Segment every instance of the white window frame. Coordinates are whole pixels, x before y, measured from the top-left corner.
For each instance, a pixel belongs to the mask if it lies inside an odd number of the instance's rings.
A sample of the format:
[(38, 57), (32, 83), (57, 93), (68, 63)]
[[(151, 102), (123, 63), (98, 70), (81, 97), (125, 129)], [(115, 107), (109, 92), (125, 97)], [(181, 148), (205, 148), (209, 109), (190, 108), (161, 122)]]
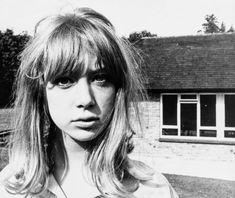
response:
[[(162, 93), (160, 96), (160, 138), (168, 139), (176, 139), (195, 140), (216, 141), (231, 142), (235, 142), (235, 138), (225, 138), (224, 135), (224, 131), (227, 130), (234, 130), (235, 132), (235, 127), (225, 127), (225, 95), (235, 95), (235, 93), (195, 93), (191, 92), (193, 93)], [(180, 104), (182, 104), (183, 103), (196, 103), (197, 105), (197, 135), (195, 136), (181, 136), (180, 133), (180, 125), (181, 121), (180, 118)], [(216, 126), (201, 126), (201, 122), (200, 118), (201, 114), (200, 109), (200, 95), (215, 95), (216, 97)], [(163, 96), (166, 95), (177, 95), (177, 125), (163, 125)], [(203, 130), (201, 129), (208, 130), (216, 130), (216, 137), (201, 137), (200, 134), (200, 130)], [(162, 134), (162, 130), (163, 128), (172, 129), (177, 129), (179, 134), (175, 135), (164, 135)], [(196, 99), (181, 99), (181, 95), (196, 95)]]
[[(218, 137), (219, 129), (218, 131), (217, 124), (218, 124), (220, 119), (219, 118), (218, 112), (217, 109), (217, 94), (215, 93), (201, 93), (199, 94), (198, 95), (199, 100), (198, 103), (198, 115), (200, 116), (197, 116), (198, 131), (197, 136), (200, 138), (211, 138), (209, 137), (201, 137), (200, 134), (200, 130), (216, 130), (216, 137), (210, 137), (214, 139)], [(216, 125), (214, 126), (201, 126), (201, 118), (200, 120), (201, 113), (200, 104), (201, 106), (200, 96), (202, 95), (215, 95), (216, 99), (215, 111), (216, 121)]]
[(223, 112), (223, 118), (222, 133), (223, 131), (222, 137), (223, 135), (222, 139), (227, 139), (225, 140), (229, 141), (234, 141), (235, 138), (226, 138), (228, 137), (225, 138), (224, 135), (224, 131), (227, 130), (231, 130), (235, 131), (235, 127), (226, 127), (225, 124), (225, 95), (235, 95), (235, 93), (224, 93), (222, 98), (223, 102), (224, 106), (223, 104), (223, 110), (222, 108)]

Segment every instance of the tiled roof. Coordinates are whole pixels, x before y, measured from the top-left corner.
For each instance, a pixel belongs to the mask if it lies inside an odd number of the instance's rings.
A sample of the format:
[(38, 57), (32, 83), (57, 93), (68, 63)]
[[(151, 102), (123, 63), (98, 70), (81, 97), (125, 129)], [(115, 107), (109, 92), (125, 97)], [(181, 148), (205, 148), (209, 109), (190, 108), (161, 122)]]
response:
[(186, 89), (235, 89), (235, 34), (226, 34), (215, 34), (211, 35), (189, 36), (173, 37), (159, 38), (147, 38), (143, 39), (136, 44), (137, 47), (141, 49), (144, 55), (145, 65), (145, 69), (148, 80), (147, 87), (151, 89), (169, 90), (182, 89), (188, 90)]

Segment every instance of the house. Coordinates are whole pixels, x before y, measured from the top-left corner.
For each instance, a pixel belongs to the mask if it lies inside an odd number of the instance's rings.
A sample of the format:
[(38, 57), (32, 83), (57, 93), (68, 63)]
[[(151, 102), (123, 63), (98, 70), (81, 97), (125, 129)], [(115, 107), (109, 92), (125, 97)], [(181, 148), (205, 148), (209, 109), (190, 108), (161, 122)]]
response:
[(157, 38), (145, 38), (136, 43), (136, 47), (140, 49), (143, 55), (145, 64), (143, 65), (146, 81), (146, 85), (150, 98), (150, 102), (143, 102), (148, 115), (145, 124), (145, 129), (148, 131), (143, 135), (162, 141), (189, 142), (235, 144), (235, 33), (220, 34), (188, 36)]

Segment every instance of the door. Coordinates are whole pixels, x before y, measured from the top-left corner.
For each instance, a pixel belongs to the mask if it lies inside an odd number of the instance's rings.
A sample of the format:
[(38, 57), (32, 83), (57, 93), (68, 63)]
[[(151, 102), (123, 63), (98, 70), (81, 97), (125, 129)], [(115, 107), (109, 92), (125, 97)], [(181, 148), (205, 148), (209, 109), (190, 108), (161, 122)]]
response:
[(181, 103), (180, 120), (180, 127), (181, 136), (196, 136), (197, 134), (197, 104), (195, 103)]

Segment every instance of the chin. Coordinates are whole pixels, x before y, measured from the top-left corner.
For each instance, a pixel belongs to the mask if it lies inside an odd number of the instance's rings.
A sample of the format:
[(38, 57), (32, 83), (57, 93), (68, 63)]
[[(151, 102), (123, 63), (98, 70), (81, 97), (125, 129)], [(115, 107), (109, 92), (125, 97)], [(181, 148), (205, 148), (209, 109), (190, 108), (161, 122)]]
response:
[(90, 141), (96, 138), (99, 134), (93, 131), (85, 130), (78, 130), (80, 131), (74, 130), (76, 131), (68, 132), (69, 133), (65, 132), (65, 134), (69, 136), (73, 139), (77, 141), (83, 142)]

